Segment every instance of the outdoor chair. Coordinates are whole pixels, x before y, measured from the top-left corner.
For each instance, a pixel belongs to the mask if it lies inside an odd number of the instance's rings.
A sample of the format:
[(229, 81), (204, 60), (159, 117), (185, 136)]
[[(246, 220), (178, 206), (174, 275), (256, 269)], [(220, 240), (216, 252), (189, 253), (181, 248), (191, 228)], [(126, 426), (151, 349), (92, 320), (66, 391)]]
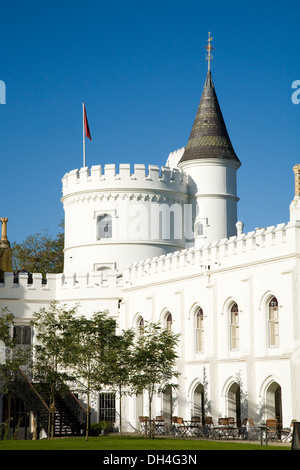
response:
[(281, 441), (284, 442), (291, 442), (293, 437), (293, 433), (294, 423), (298, 421), (296, 420), (292, 420), (290, 427), (284, 428), (281, 431)]
[(147, 433), (148, 431), (150, 422), (149, 421), (149, 417), (145, 416), (139, 416), (139, 420), (140, 424), (141, 433), (145, 433), (147, 427)]
[(216, 438), (215, 433), (213, 419), (212, 417), (206, 417), (204, 423), (204, 427), (202, 428), (203, 436), (209, 438)]
[(228, 437), (228, 426), (229, 426), (228, 422), (228, 418), (219, 418), (218, 421), (218, 426), (216, 430), (215, 428), (216, 435), (219, 439), (223, 438)]
[(240, 428), (240, 436), (245, 439), (254, 440), (258, 440), (260, 435), (260, 429), (255, 427), (254, 422), (252, 418), (244, 418), (242, 424)]
[(278, 424), (277, 419), (270, 419), (266, 420), (266, 425), (267, 431), (266, 429), (267, 434), (267, 438), (273, 441), (273, 440), (278, 439)]
[(224, 438), (237, 438), (239, 435), (239, 428), (235, 426), (235, 423), (234, 418), (230, 417), (228, 418), (219, 418), (218, 421), (218, 427), (215, 431), (216, 435), (219, 439)]
[(240, 431), (238, 427), (237, 427), (235, 422), (235, 418), (231, 417), (228, 418), (229, 435), (233, 438), (237, 438), (239, 437)]
[(175, 417), (174, 416), (173, 421), (175, 428), (175, 435), (178, 435), (182, 437), (185, 436), (186, 432), (186, 427), (184, 423), (184, 421), (182, 417)]
[(164, 434), (165, 432), (165, 420), (164, 416), (156, 416), (155, 421), (155, 430), (157, 434)]
[(201, 420), (200, 417), (193, 417), (191, 418), (190, 429), (190, 434), (194, 436), (200, 436), (201, 432), (201, 428), (202, 428), (201, 424)]
[(249, 436), (250, 441), (251, 440), (258, 440), (260, 436), (260, 429), (257, 427), (256, 427), (252, 418), (249, 418), (248, 420), (249, 424), (249, 428), (248, 429), (250, 438)]
[(248, 418), (244, 418), (241, 425), (240, 430), (240, 436), (244, 439), (248, 439), (249, 435), (248, 429), (249, 427)]

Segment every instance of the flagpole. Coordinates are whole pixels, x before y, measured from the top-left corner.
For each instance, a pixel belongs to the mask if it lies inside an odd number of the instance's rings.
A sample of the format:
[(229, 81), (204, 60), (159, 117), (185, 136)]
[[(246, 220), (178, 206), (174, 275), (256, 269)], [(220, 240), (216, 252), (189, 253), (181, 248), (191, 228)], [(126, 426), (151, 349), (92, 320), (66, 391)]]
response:
[(84, 110), (85, 106), (83, 102), (82, 104), (83, 110), (83, 167), (87, 166), (86, 165), (86, 154), (85, 137), (85, 127), (84, 114)]

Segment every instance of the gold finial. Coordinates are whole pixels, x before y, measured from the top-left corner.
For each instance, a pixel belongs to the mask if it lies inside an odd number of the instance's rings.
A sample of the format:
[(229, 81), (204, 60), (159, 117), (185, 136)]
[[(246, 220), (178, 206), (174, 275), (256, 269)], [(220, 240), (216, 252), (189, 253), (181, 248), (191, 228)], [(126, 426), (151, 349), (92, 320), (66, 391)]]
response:
[(208, 41), (208, 45), (204, 48), (206, 48), (207, 52), (206, 60), (208, 61), (208, 69), (210, 72), (210, 64), (213, 59), (213, 55), (211, 53), (212, 49), (213, 51), (214, 49), (211, 44), (211, 42), (213, 39), (213, 37), (211, 37), (211, 32), (207, 33), (209, 34)]

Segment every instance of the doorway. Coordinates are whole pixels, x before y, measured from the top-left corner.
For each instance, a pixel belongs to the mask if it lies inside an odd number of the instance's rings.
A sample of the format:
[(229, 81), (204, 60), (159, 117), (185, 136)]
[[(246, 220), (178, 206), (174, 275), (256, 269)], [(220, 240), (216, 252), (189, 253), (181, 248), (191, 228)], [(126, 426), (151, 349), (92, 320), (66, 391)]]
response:
[(228, 413), (228, 417), (233, 417), (235, 421), (237, 426), (240, 427), (241, 425), (241, 402), (240, 391), (240, 387), (237, 383), (233, 383), (230, 387), (228, 391), (228, 407), (227, 405)]

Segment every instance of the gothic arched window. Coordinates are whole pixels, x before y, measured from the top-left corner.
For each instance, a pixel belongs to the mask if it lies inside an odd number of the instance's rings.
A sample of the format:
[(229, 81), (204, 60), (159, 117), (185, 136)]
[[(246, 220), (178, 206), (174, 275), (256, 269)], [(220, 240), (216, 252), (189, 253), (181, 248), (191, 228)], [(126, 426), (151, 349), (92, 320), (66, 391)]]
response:
[(200, 353), (204, 351), (204, 316), (202, 308), (198, 308), (195, 314), (195, 322), (196, 342), (195, 341), (196, 349), (196, 353)]
[(235, 302), (231, 307), (230, 312), (230, 349), (233, 350), (238, 350), (239, 348), (239, 310), (238, 306)]
[(168, 331), (172, 331), (172, 317), (171, 313), (168, 313), (166, 317), (166, 327)]
[(142, 335), (143, 335), (144, 329), (144, 321), (143, 317), (141, 317), (138, 319), (137, 326), (137, 331), (138, 329), (137, 333), (139, 337)]
[(279, 313), (278, 302), (276, 297), (273, 297), (270, 301), (268, 307), (268, 327), (269, 345), (270, 347), (274, 347), (279, 346)]

